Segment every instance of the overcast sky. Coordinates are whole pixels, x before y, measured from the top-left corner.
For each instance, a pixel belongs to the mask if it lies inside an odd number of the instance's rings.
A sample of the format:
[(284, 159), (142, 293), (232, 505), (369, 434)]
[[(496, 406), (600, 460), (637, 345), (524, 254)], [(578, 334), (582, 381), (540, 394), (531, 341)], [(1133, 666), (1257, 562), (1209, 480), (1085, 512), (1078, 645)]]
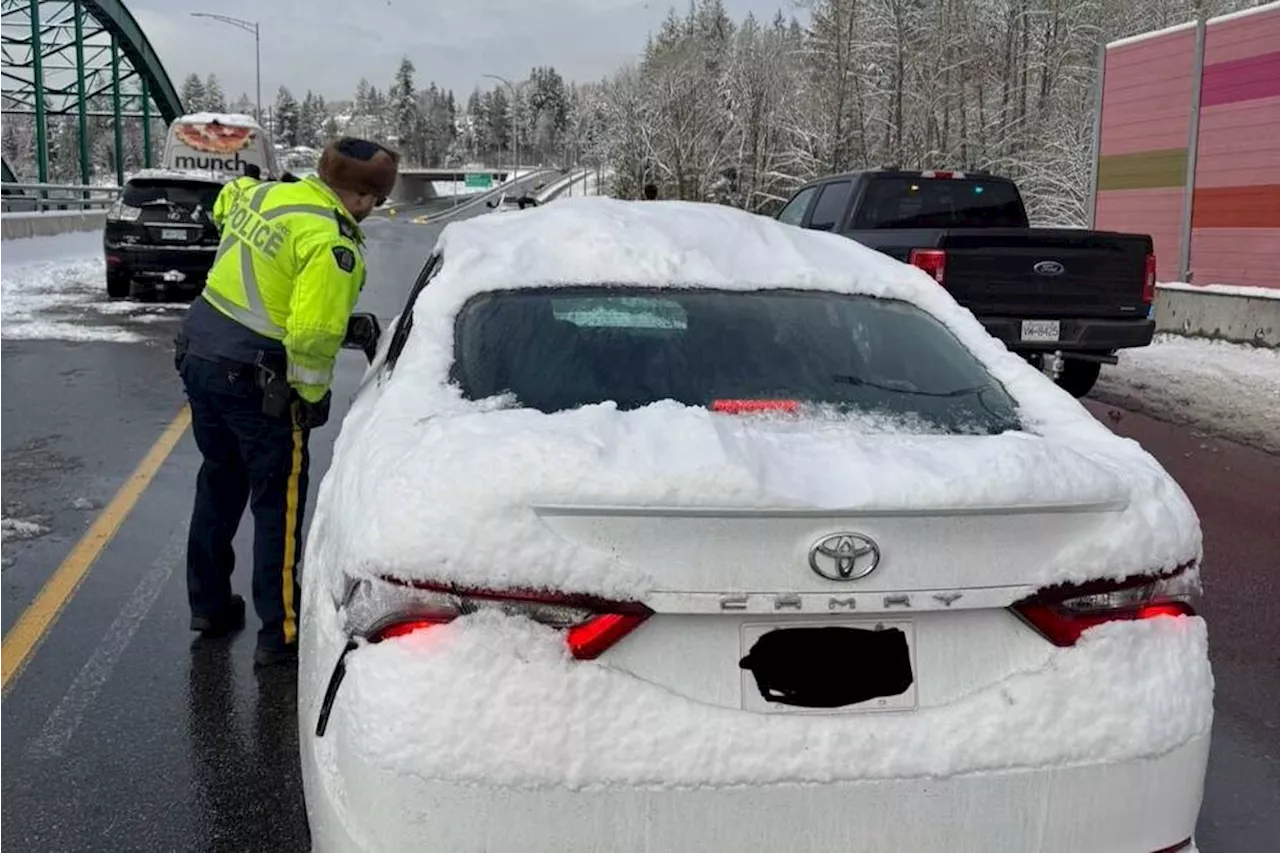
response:
[[(330, 99), (351, 97), (361, 76), (385, 91), (402, 56), (408, 56), (416, 68), (420, 88), (432, 81), (465, 97), (475, 86), (491, 86), (481, 75), (489, 72), (517, 79), (535, 65), (552, 65), (568, 80), (594, 81), (638, 56), (647, 35), (659, 26), (673, 0), (348, 0), (127, 0), (127, 5), (142, 26), (177, 87), (189, 73), (216, 74), (230, 101), (243, 92), (254, 98), (253, 35), (215, 21), (190, 17), (195, 10), (259, 21), (262, 41), (262, 87), (264, 107), (273, 101), (279, 86), (286, 85), (300, 97), (308, 88)], [(792, 10), (793, 0), (724, 0), (735, 21), (752, 11), (765, 22), (780, 8)], [(675, 0), (676, 9), (687, 9), (687, 0)]]

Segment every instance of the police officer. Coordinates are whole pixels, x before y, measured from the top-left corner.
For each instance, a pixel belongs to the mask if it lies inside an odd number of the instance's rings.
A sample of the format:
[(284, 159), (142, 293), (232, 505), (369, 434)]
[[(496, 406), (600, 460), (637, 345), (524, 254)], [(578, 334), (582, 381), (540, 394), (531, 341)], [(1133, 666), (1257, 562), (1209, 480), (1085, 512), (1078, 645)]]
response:
[(227, 214), (221, 242), (204, 290), (189, 311), (177, 343), (177, 363), (190, 401), (195, 439), (203, 456), (188, 540), (187, 575), (192, 630), (214, 637), (242, 629), (245, 601), (231, 592), (230, 578), (234, 563), (232, 541), (247, 503), (254, 517), (253, 600), (262, 623), (255, 652), (257, 666), (295, 662), (299, 595), (298, 570), (308, 478), (308, 432), (328, 421), (333, 365), (365, 278), (360, 221), (386, 199), (396, 180), (398, 155), (378, 144), (345, 137), (324, 149), (317, 175), (294, 183), (262, 183), (235, 199)]
[(261, 171), (257, 164), (249, 163), (244, 165), (244, 174), (225, 184), (216, 197), (212, 212), (213, 221), (219, 232), (223, 230), (226, 217), (235, 200), (246, 192), (260, 183)]

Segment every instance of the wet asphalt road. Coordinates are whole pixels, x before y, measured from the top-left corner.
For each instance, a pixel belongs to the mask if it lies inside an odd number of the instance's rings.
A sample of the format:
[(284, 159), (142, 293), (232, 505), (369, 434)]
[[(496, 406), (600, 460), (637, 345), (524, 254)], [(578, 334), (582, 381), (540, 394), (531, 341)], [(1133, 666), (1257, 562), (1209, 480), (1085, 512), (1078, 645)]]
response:
[[(193, 643), (187, 625), (183, 563), (187, 518), (199, 456), (188, 433), (170, 456), (3, 700), (2, 816), (6, 851), (302, 851), (309, 845), (298, 770), (293, 674), (278, 672), (254, 673), (251, 629), (228, 641)], [(1248, 853), (1277, 849), (1280, 826), (1280, 529), (1272, 497), (1280, 492), (1280, 458), (1093, 402), (1091, 408), (1118, 432), (1140, 439), (1184, 485), (1202, 515), (1206, 536), (1206, 602), (1218, 688), (1214, 749), (1199, 836), (1205, 853)], [(135, 343), (3, 341), (3, 515), (34, 520), (49, 532), (4, 545), (3, 628), (6, 633), (183, 403), (168, 347), (183, 309), (173, 306), (158, 320), (111, 319), (144, 339)], [(401, 221), (370, 223), (369, 284), (359, 306), (387, 322), (397, 313), (440, 228)], [(329, 462), (332, 440), (364, 364), (358, 353), (341, 356), (332, 423), (313, 436), (312, 494)], [(233, 581), (248, 600), (250, 574), (243, 562)], [(249, 554), (250, 523), (243, 524), (238, 553)]]

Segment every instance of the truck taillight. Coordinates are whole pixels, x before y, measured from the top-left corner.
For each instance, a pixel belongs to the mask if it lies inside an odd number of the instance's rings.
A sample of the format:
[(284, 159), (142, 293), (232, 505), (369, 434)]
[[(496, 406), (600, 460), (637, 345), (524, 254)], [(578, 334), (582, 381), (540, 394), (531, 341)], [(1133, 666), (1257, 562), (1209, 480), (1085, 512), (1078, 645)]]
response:
[(376, 643), (448, 623), (457, 618), (485, 610), (494, 610), (511, 615), (524, 617), (564, 632), (569, 651), (576, 659), (587, 660), (598, 657), (646, 620), (653, 612), (639, 602), (616, 602), (585, 596), (544, 592), (475, 590), (432, 584), (411, 583), (389, 578), (353, 581), (344, 604), (347, 633)]
[(1120, 581), (1098, 581), (1077, 585), (1061, 585), (1048, 588), (1012, 606), (1015, 613), (1057, 647), (1073, 646), (1087, 629), (1109, 622), (1123, 620), (1143, 620), (1167, 616), (1174, 617), (1195, 615), (1200, 589), (1198, 573), (1188, 565), (1169, 574), (1136, 576)]
[(965, 179), (966, 176), (964, 172), (952, 170), (926, 170), (921, 172), (921, 177), (927, 179)]
[(945, 285), (946, 255), (945, 250), (935, 249), (923, 249), (918, 248), (910, 250), (909, 263), (921, 269), (927, 273), (940, 285)]
[(1157, 265), (1156, 255), (1152, 253), (1147, 255), (1145, 265), (1145, 271), (1142, 294), (1143, 304), (1149, 307), (1154, 301), (1156, 293)]

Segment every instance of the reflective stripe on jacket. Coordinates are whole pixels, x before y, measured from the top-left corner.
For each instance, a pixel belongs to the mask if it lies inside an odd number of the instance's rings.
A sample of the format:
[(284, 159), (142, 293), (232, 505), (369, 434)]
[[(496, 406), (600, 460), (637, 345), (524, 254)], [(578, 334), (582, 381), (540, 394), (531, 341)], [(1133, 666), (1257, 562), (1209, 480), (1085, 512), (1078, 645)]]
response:
[(221, 232), (227, 215), (236, 200), (252, 188), (259, 185), (259, 181), (246, 175), (242, 175), (224, 185), (215, 200), (211, 215), (216, 227)]
[(221, 241), (202, 296), (219, 312), (258, 334), (283, 343), (286, 352), (288, 381), (303, 399), (313, 402), (321, 400), (331, 383), (334, 363), (365, 278), (361, 231), (333, 192), (315, 176), (296, 183), (265, 183), (235, 198), (227, 215)]

